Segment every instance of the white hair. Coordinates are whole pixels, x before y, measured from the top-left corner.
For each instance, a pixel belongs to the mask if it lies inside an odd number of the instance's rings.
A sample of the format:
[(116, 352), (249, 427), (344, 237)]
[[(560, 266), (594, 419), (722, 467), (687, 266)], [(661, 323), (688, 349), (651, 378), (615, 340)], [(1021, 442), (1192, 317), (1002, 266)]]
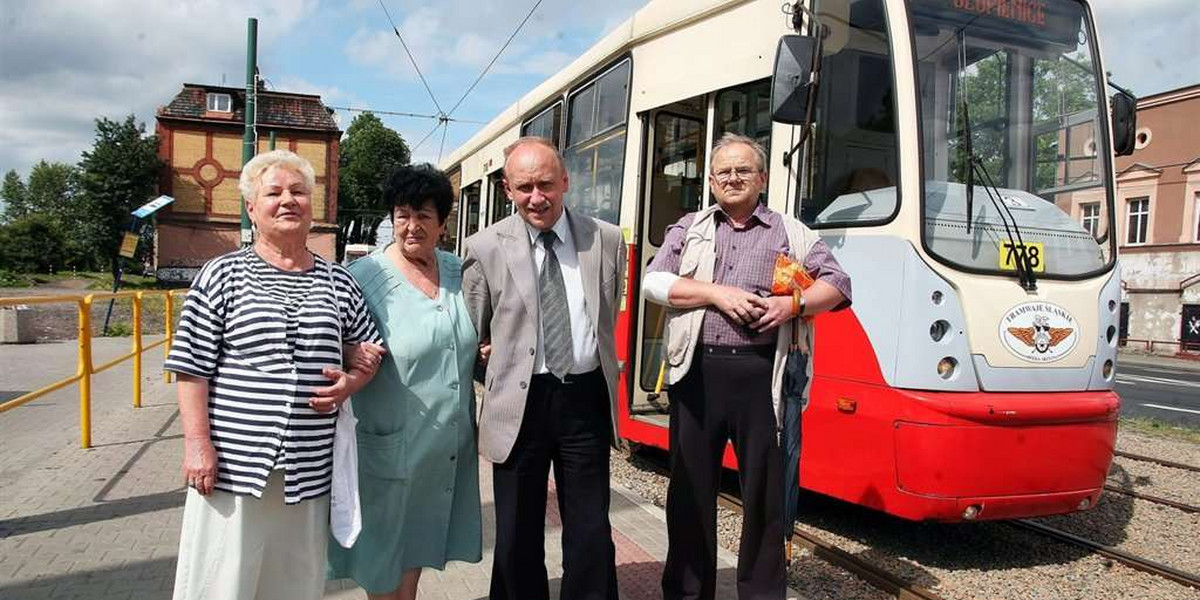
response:
[(719, 151), (728, 146), (736, 144), (742, 144), (748, 146), (756, 153), (758, 162), (758, 168), (760, 172), (765, 172), (767, 164), (767, 156), (764, 147), (754, 139), (746, 136), (731, 132), (726, 132), (715, 142), (711, 152), (714, 157)]
[(272, 168), (288, 169), (301, 175), (310, 194), (315, 187), (315, 173), (311, 164), (304, 158), (288, 150), (279, 149), (257, 155), (243, 166), (239, 180), (239, 189), (243, 197), (248, 200), (252, 199), (256, 196), (263, 175)]

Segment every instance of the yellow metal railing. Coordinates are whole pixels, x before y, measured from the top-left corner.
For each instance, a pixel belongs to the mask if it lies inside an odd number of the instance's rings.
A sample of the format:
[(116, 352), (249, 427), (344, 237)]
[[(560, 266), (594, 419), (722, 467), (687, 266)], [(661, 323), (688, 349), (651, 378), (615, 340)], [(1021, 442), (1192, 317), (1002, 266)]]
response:
[[(164, 355), (168, 352), (174, 334), (173, 319), (174, 297), (186, 293), (186, 289), (160, 290), (95, 293), (82, 296), (72, 295), (37, 296), (0, 298), (0, 307), (9, 306), (55, 304), (75, 304), (77, 309), (77, 366), (75, 374), (0, 404), (0, 413), (13, 409), (74, 383), (79, 382), (80, 424), (81, 448), (91, 447), (91, 377), (132, 358), (133, 363), (132, 384), (132, 405), (136, 408), (141, 408), (142, 382), (142, 353), (160, 346), (165, 346)], [(132, 343), (130, 351), (99, 366), (93, 364), (91, 321), (91, 311), (95, 300), (128, 299), (132, 302)], [(162, 297), (164, 305), (164, 338), (149, 345), (142, 344), (142, 316), (143, 300), (152, 297)], [(164, 381), (170, 382), (169, 374), (164, 373)]]

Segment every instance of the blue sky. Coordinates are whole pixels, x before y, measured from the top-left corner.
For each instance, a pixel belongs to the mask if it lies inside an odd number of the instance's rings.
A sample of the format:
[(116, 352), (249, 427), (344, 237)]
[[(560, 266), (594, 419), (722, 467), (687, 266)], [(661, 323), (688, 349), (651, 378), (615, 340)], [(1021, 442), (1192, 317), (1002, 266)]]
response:
[[(92, 141), (94, 117), (119, 118), (134, 112), (152, 131), (154, 110), (169, 101), (184, 82), (243, 85), (246, 17), (259, 17), (259, 70), (275, 89), (321, 94), (327, 104), (432, 114), (437, 110), (416, 77), (377, 0), (5, 0), (0, 3), (0, 171), (15, 169), (24, 175), (40, 159), (76, 162)], [(383, 0), (445, 110), (455, 103), (537, 0)], [(646, 0), (545, 0), (517, 38), (453, 117), (485, 122), (571, 60), (643, 5)], [(1094, 1), (1107, 66), (1117, 80), (1142, 95), (1200, 82), (1194, 59), (1200, 55), (1200, 20), (1189, 0)], [(432, 121), (383, 116), (413, 145), (435, 125)], [(469, 138), (481, 125), (452, 123), (445, 142), (445, 154)], [(441, 132), (415, 152), (414, 160), (436, 160)], [(339, 121), (344, 130), (354, 116), (341, 111)]]

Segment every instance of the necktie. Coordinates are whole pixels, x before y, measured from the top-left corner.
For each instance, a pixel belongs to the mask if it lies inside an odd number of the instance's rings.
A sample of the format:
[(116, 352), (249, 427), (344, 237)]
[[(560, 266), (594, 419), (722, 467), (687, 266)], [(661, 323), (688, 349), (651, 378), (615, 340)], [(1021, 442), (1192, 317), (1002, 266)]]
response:
[(553, 231), (544, 231), (538, 237), (545, 250), (545, 256), (539, 276), (540, 300), (542, 319), (544, 355), (546, 367), (552, 374), (561, 379), (567, 375), (574, 364), (573, 347), (569, 310), (563, 277), (554, 246), (557, 236)]

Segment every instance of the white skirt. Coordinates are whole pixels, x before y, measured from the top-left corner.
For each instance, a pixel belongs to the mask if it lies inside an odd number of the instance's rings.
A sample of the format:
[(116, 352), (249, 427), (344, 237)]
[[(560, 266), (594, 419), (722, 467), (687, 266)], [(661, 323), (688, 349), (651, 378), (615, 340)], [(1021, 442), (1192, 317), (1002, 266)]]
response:
[(324, 592), (326, 552), (329, 528), (329, 497), (325, 496), (288, 506), (284, 504), (282, 471), (275, 470), (269, 477), (262, 499), (215, 490), (207, 498), (190, 488), (185, 505), (173, 599), (181, 600), (319, 600)]

